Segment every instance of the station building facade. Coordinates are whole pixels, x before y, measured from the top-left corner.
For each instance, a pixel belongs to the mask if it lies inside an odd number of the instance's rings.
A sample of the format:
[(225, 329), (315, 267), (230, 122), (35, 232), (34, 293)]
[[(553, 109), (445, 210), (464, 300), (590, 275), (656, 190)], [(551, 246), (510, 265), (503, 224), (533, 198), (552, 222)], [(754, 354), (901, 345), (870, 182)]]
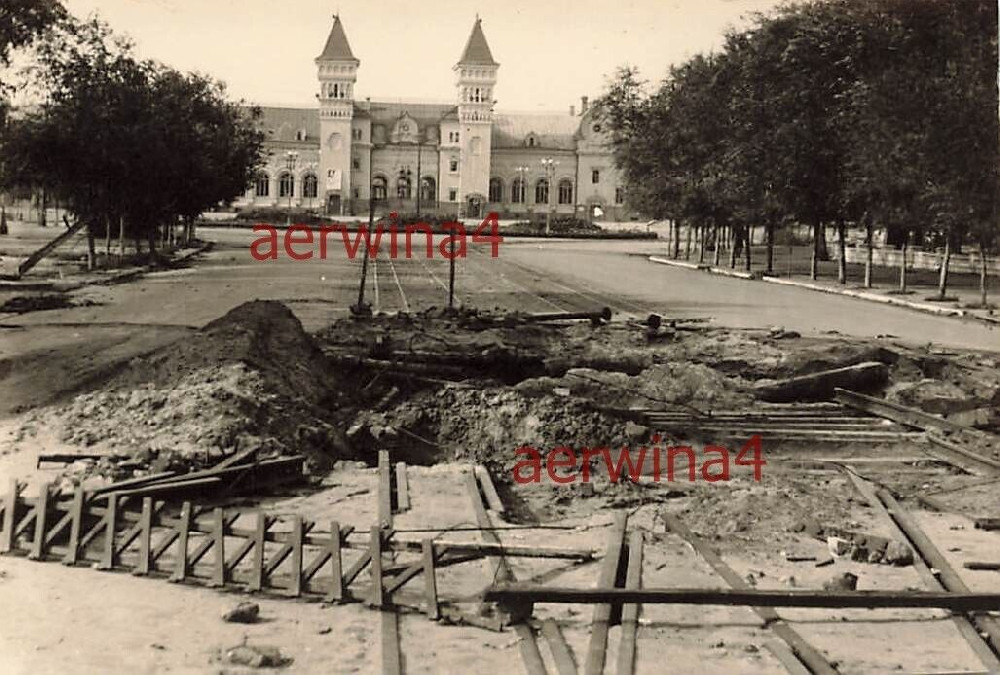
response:
[(266, 134), (267, 163), (243, 196), (233, 204), (238, 208), (287, 208), (311, 210), (333, 216), (366, 214), (372, 197), (383, 207), (401, 212), (479, 217), (493, 210), (508, 218), (547, 213), (620, 221), (629, 218), (624, 189), (599, 121), (583, 96), (579, 108), (556, 114), (507, 114), (495, 111), (494, 91), (499, 72), (478, 17), (454, 70), (456, 94), (453, 103), (431, 103), (355, 100), (355, 88), (361, 63), (352, 52), (341, 20), (336, 16), (322, 53), (317, 57), (318, 107), (263, 107), (262, 121)]

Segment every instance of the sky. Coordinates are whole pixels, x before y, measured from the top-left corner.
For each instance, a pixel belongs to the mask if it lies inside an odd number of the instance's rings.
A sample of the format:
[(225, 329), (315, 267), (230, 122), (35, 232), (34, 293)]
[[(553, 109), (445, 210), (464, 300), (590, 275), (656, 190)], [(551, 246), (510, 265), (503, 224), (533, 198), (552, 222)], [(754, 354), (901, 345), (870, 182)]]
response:
[(454, 67), (478, 14), (500, 72), (494, 94), (498, 110), (557, 111), (580, 105), (580, 96), (598, 97), (618, 65), (636, 65), (645, 78), (656, 83), (665, 76), (669, 67), (695, 54), (719, 48), (726, 29), (744, 25), (746, 15), (778, 6), (780, 0), (508, 0), (491, 2), (455, 0), (63, 0), (73, 14), (83, 19), (96, 11), (117, 32), (131, 36), (141, 57), (155, 59), (181, 70), (203, 72), (227, 83), (231, 96), (262, 105), (314, 106), (317, 87), (314, 60), (322, 49), (336, 13), (340, 16), (353, 52), (360, 62), (355, 99), (454, 101)]

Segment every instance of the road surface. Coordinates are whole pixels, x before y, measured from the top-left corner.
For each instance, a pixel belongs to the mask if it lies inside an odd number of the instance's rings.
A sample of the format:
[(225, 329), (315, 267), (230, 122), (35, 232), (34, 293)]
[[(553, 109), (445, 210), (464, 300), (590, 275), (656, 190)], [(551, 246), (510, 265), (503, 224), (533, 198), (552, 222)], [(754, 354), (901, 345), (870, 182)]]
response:
[[(855, 337), (893, 336), (889, 339), (942, 347), (1000, 351), (1000, 331), (985, 325), (801, 289), (721, 277), (648, 262), (644, 254), (661, 251), (663, 243), (644, 241), (548, 241), (514, 238), (501, 244), (498, 258), (490, 258), (488, 246), (470, 244), (468, 256), (456, 264), (457, 301), (466, 306), (535, 312), (592, 310), (608, 305), (619, 316), (707, 317), (716, 325), (738, 327), (781, 327), (808, 335), (833, 331)], [(205, 229), (199, 235), (217, 242), (215, 247), (187, 268), (152, 273), (133, 283), (82, 291), (96, 305), (0, 317), (0, 374), (6, 396), (0, 396), (0, 416), (75, 390), (108, 365), (119, 364), (185, 335), (243, 302), (259, 298), (285, 301), (310, 331), (348, 314), (348, 306), (357, 300), (361, 256), (349, 260), (342, 246), (331, 241), (327, 259), (293, 260), (284, 255), (261, 263), (251, 258), (249, 244), (257, 237), (250, 230)], [(377, 257), (370, 264), (365, 296), (375, 311), (416, 311), (446, 305), (449, 265), (438, 252), (429, 260), (422, 246), (416, 246), (414, 259)]]

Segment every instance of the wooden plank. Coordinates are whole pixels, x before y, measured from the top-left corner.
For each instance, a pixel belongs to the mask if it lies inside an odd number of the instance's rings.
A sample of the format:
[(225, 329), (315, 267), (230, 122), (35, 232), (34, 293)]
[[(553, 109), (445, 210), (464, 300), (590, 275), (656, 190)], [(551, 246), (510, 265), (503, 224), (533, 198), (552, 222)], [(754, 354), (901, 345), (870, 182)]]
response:
[[(482, 500), (478, 483), (473, 472), (465, 473), (466, 488), (472, 502), (477, 524), (482, 528), (492, 528), (492, 522)], [(497, 583), (506, 583), (514, 580), (514, 574), (504, 556), (504, 550), (502, 546), (497, 553), (488, 556), (492, 569), (492, 582)], [(495, 532), (489, 529), (483, 529), (480, 534), (483, 540), (487, 543), (500, 547), (501, 542)]]
[(81, 530), (83, 525), (83, 511), (85, 496), (82, 486), (76, 485), (74, 489), (73, 501), (70, 508), (70, 512), (72, 519), (67, 551), (62, 562), (67, 565), (75, 565), (79, 559)]
[(519, 623), (514, 626), (518, 639), (519, 650), (528, 675), (547, 675), (547, 671), (538, 646), (535, 635), (531, 627), (525, 623)]
[(812, 675), (811, 671), (799, 660), (791, 649), (783, 642), (776, 640), (767, 640), (764, 645), (781, 664), (790, 675)]
[[(629, 675), (634, 673), (636, 656), (639, 612), (640, 605), (633, 603), (623, 605), (622, 616), (622, 628), (616, 671), (618, 675)], [(628, 545), (628, 564), (626, 582), (626, 588), (634, 590), (641, 588), (643, 553), (643, 533), (639, 531), (634, 531), (630, 533)]]
[(476, 465), (475, 470), (476, 476), (478, 477), (482, 492), (490, 509), (499, 513), (505, 513), (506, 509), (498, 493), (487, 468), (481, 465)]
[(388, 609), (384, 609), (380, 612), (381, 636), (381, 659), (383, 675), (400, 675), (402, 671), (402, 661), (399, 643), (398, 617), (395, 611)]
[(510, 604), (543, 603), (568, 604), (593, 604), (597, 605), (627, 603), (735, 606), (832, 608), (933, 608), (969, 612), (1000, 611), (1000, 593), (913, 591), (847, 591), (763, 589), (649, 588), (632, 589), (616, 587), (583, 588), (530, 585), (512, 585), (491, 588), (484, 592), (484, 600)]
[[(959, 456), (961, 459), (951, 461), (958, 461), (971, 472), (981, 475), (995, 476), (1000, 475), (1000, 462), (961, 445), (944, 438), (934, 433), (928, 433), (927, 437), (930, 442), (939, 449)], [(972, 466), (965, 466), (971, 461)]]
[(378, 497), (378, 515), (379, 525), (384, 528), (391, 528), (392, 520), (391, 497), (391, 468), (389, 456), (389, 452), (381, 449), (378, 453), (378, 469), (379, 485), (377, 499)]
[[(330, 590), (326, 597), (327, 601), (332, 602), (338, 602), (342, 600), (344, 596), (344, 585), (342, 571), (341, 540), (347, 535), (341, 533), (338, 521), (331, 521), (331, 534), (328, 553), (331, 564), (331, 573), (332, 577)], [(307, 571), (306, 578), (309, 579), (312, 575)]]
[[(118, 550), (119, 555), (125, 551), (135, 540), (139, 538), (144, 529), (144, 518), (142, 514), (146, 511), (144, 510), (140, 513), (140, 517), (132, 527), (121, 535)], [(157, 517), (159, 513), (165, 506), (166, 502), (152, 502), (152, 509), (150, 519), (150, 523)], [(125, 497), (120, 497), (119, 506), (124, 501)]]
[(176, 528), (172, 528), (165, 533), (152, 549), (150, 553), (150, 558), (151, 564), (155, 567), (156, 563), (162, 556), (178, 538), (178, 532)]
[[(291, 578), (290, 592), (293, 597), (299, 597), (302, 591), (303, 553), (302, 549), (303, 543), (304, 528), (302, 517), (296, 514), (292, 519), (292, 528), (291, 535), (292, 537), (291, 568), (290, 572)], [(313, 523), (309, 523), (310, 528)]]
[[(605, 665), (608, 634), (612, 607), (611, 603), (601, 603), (594, 607), (591, 634), (583, 672), (587, 675), (602, 675)], [(601, 565), (597, 588), (611, 588), (615, 586), (623, 553), (627, 521), (627, 512), (616, 510), (611, 530), (608, 535), (606, 552)]]
[(834, 396), (836, 400), (846, 405), (893, 421), (903, 425), (923, 430), (932, 429), (938, 429), (948, 432), (960, 432), (969, 428), (934, 415), (885, 400), (838, 388), (835, 392)]
[[(289, 535), (282, 547), (275, 553), (265, 566), (263, 572), (265, 582), (274, 572), (288, 557), (294, 553), (295, 540), (294, 521), (293, 519), (293, 531)], [(310, 528), (315, 524), (310, 522), (305, 525), (306, 532)], [(301, 540), (304, 535), (300, 530), (299, 535), (300, 541), (299, 545), (301, 548)], [(299, 527), (302, 527), (301, 522)]]
[(408, 485), (407, 464), (401, 461), (396, 463), (395, 467), (395, 471), (397, 494), (397, 511), (404, 511), (410, 509), (409, 489)]
[[(771, 607), (753, 606), (753, 610), (778, 637), (782, 639), (801, 662), (815, 675), (835, 675), (837, 671), (818, 650), (813, 647)], [(729, 586), (735, 589), (746, 589), (747, 585), (744, 579), (725, 563), (719, 555), (699, 537), (687, 528), (678, 517), (661, 510), (660, 514), (666, 528), (680, 537), (690, 545)]]
[(139, 544), (139, 557), (137, 565), (132, 573), (140, 576), (149, 574), (150, 568), (151, 546), (151, 535), (153, 512), (153, 501), (151, 497), (144, 497), (142, 501), (142, 510), (140, 523)]
[(0, 532), (0, 553), (6, 553), (12, 551), (16, 541), (14, 534), (17, 510), (21, 487), (16, 478), (10, 478), (9, 485), (3, 516), (3, 528)]
[(422, 559), (406, 567), (392, 578), (392, 580), (385, 584), (384, 590), (386, 594), (390, 595), (401, 588), (401, 587), (424, 571), (426, 562)]
[(372, 588), (370, 604), (376, 607), (384, 607), (384, 602), (382, 578), (382, 544), (379, 526), (374, 526), (371, 528), (370, 539), (371, 548), (370, 555), (371, 562), (370, 573)]
[(265, 543), (266, 533), (271, 521), (269, 517), (262, 511), (258, 510), (256, 514), (256, 527), (254, 531), (252, 569), (250, 579), (248, 583), (248, 589), (253, 592), (262, 590), (264, 579)]
[(558, 624), (552, 619), (544, 619), (541, 624), (541, 631), (548, 644), (559, 675), (577, 675), (577, 666), (571, 650)]
[(212, 536), (212, 547), (214, 550), (214, 563), (212, 576), (208, 584), (213, 587), (221, 587), (225, 585), (227, 575), (226, 574), (225, 546), (224, 545), (226, 525), (224, 510), (220, 507), (216, 507), (213, 511), (215, 526)]
[(437, 590), (434, 543), (432, 538), (425, 538), (423, 542), (422, 553), (422, 557), (425, 580), (425, 603), (427, 614), (431, 620), (436, 620), (440, 618), (439, 605)]
[[(968, 587), (929, 537), (925, 534), (916, 521), (895, 499), (884, 487), (876, 492), (877, 499), (882, 502), (890, 517), (929, 566), (937, 571), (937, 577), (946, 590), (954, 596), (968, 593)], [(1000, 625), (994, 617), (983, 615), (973, 617), (973, 621), (989, 638), (995, 652), (1000, 650)], [(971, 646), (979, 653), (978, 648), (970, 641)]]
[(49, 507), (49, 500), (51, 487), (49, 483), (44, 483), (39, 486), (39, 491), (34, 510), (35, 514), (35, 527), (32, 547), (29, 555), (29, 559), (36, 560), (43, 560), (45, 552), (45, 541), (46, 529), (48, 522), (47, 518)]
[(191, 519), (192, 506), (190, 502), (186, 501), (182, 504), (179, 520), (174, 530), (178, 533), (177, 542), (177, 550), (174, 573), (170, 576), (172, 581), (182, 581), (186, 578), (188, 571), (188, 561), (187, 556), (189, 527)]
[(118, 551), (115, 541), (115, 532), (117, 525), (118, 508), (119, 502), (117, 495), (112, 493), (106, 496), (107, 503), (104, 521), (104, 528), (105, 534), (103, 556), (101, 562), (98, 564), (97, 569), (106, 570), (113, 570), (117, 562), (117, 555)]

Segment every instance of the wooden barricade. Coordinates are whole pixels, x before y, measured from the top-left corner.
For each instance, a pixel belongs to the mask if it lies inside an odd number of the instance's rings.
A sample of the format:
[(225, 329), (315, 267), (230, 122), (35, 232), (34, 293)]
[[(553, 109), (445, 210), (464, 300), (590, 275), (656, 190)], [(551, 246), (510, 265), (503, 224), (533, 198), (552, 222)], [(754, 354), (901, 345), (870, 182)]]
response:
[[(0, 554), (25, 556), (36, 561), (59, 561), (67, 565), (88, 565), (100, 570), (117, 571), (232, 590), (269, 593), (290, 597), (312, 597), (334, 603), (370, 598), (371, 590), (352, 595), (348, 587), (357, 580), (368, 581), (362, 572), (373, 567), (372, 552), (394, 545), (391, 527), (374, 527), (371, 543), (347, 542), (354, 529), (332, 521), (326, 531), (300, 516), (204, 507), (185, 501), (180, 505), (148, 496), (89, 493), (78, 487), (71, 495), (60, 495), (44, 484), (35, 497), (23, 496), (23, 486), (15, 480), (0, 498)], [(427, 596), (435, 599), (418, 608), (437, 618), (435, 567), (480, 558), (465, 551), (452, 552), (429, 542), (413, 553), (415, 560), (373, 570), (383, 581), (376, 586), (392, 594), (421, 573), (427, 571)], [(345, 560), (345, 550), (352, 548), (357, 557)], [(409, 552), (404, 541), (396, 547)]]

